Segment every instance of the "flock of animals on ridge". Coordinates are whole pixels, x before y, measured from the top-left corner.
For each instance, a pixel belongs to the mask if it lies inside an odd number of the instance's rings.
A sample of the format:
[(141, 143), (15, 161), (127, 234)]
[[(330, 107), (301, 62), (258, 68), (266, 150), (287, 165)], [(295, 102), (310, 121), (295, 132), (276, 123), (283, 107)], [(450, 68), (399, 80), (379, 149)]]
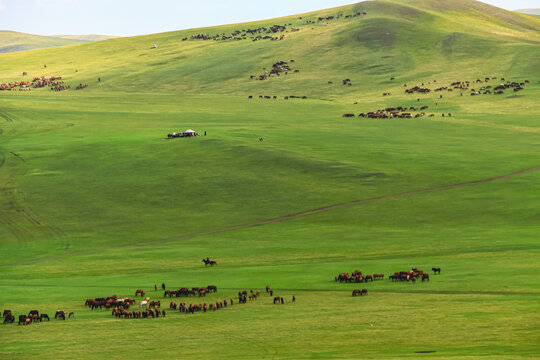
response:
[[(176, 290), (167, 290), (165, 283), (161, 283), (162, 298), (169, 299), (168, 308), (161, 308), (161, 300), (153, 300), (146, 296), (146, 291), (140, 288), (135, 291), (134, 298), (125, 297), (120, 299), (117, 295), (106, 297), (90, 298), (86, 299), (84, 305), (92, 310), (103, 310), (111, 311), (111, 315), (117, 318), (132, 319), (166, 317), (167, 312), (175, 311), (186, 314), (192, 314), (200, 312), (205, 313), (209, 311), (215, 311), (233, 306), (236, 301), (232, 298), (211, 302), (193, 301), (197, 299), (205, 298), (207, 294), (216, 294), (218, 290), (217, 286), (213, 285), (192, 288), (182, 287)], [(364, 274), (358, 269), (350, 274), (345, 272), (334, 277), (335, 282), (346, 283), (366, 283), (384, 279), (384, 274), (378, 273), (370, 275)], [(416, 268), (406, 271), (396, 272), (388, 278), (393, 281), (415, 282), (417, 278), (421, 278), (422, 282), (429, 281), (429, 274)], [(49, 316), (36, 310), (32, 310), (27, 314), (18, 315), (18, 325), (29, 325), (36, 322), (50, 321)], [(245, 304), (249, 301), (257, 300), (261, 295), (261, 290), (239, 290), (237, 304)], [(274, 291), (268, 284), (265, 289), (267, 294), (273, 301), (273, 305), (282, 305), (287, 302), (283, 296), (274, 296)], [(5, 309), (2, 314), (4, 324), (10, 324), (15, 322), (15, 316), (11, 310)], [(74, 312), (59, 310), (55, 314), (55, 319), (65, 320), (66, 316), (70, 318), (75, 316)], [(368, 288), (356, 289), (352, 290), (352, 296), (367, 296)], [(172, 298), (181, 298), (192, 299), (189, 303), (173, 301)], [(217, 265), (217, 261), (207, 258), (202, 260), (207, 266), (211, 261)], [(136, 297), (141, 297), (137, 310), (130, 307), (137, 305)], [(440, 274), (441, 268), (431, 268), (435, 274)], [(290, 303), (296, 303), (296, 295), (292, 295)], [(154, 284), (154, 293), (159, 292), (158, 286)]]
[[(249, 40), (253, 41), (266, 40), (276, 41), (277, 40), (283, 40), (285, 37), (285, 33), (301, 31), (301, 29), (292, 27), (292, 23), (281, 25), (273, 25), (269, 27), (262, 27), (236, 30), (229, 34), (221, 33), (213, 35), (205, 34), (197, 34), (182, 38), (182, 41), (206, 40), (221, 41), (234, 41)], [(358, 12), (353, 14), (347, 15), (340, 14), (323, 17), (317, 17), (316, 20), (306, 20), (305, 24), (313, 24), (326, 21), (337, 20), (342, 18), (349, 19), (355, 18), (361, 16), (366, 16), (367, 12)], [(298, 20), (304, 20), (301, 16)]]

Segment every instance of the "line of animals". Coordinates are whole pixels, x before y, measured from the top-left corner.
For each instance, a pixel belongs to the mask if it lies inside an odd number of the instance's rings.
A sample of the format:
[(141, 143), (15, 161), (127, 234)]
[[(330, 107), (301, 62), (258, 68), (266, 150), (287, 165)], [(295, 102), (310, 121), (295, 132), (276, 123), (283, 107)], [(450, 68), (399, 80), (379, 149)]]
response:
[[(228, 35), (224, 33), (214, 35), (202, 34), (198, 34), (182, 38), (182, 41), (195, 40), (209, 40), (220, 41), (235, 40), (235, 41), (252, 39), (252, 41), (267, 40), (283, 40), (285, 35), (275, 36), (270, 36), (278, 33), (287, 32), (296, 32), (301, 30), (299, 29), (291, 27), (289, 31), (286, 26), (292, 26), (292, 23), (283, 25), (273, 25), (269, 27), (262, 27), (250, 29), (235, 30), (235, 31)], [(260, 35), (254, 36), (257, 34), (272, 34), (270, 35)]]
[[(332, 15), (324, 17), (319, 17), (316, 19), (317, 21), (312, 20), (308, 20), (307, 19), (306, 24), (312, 24), (319, 23), (324, 21), (328, 21), (337, 20), (342, 18), (349, 19), (361, 16), (363, 15), (365, 16), (368, 14), (365, 12), (355, 12), (357, 13), (346, 15), (342, 14)], [(301, 20), (304, 18), (300, 17), (299, 19)]]
[[(292, 95), (290, 96), (284, 96), (283, 100), (296, 99), (307, 99), (307, 96), (298, 96)], [(259, 95), (259, 99), (278, 99), (278, 96), (267, 96)], [(247, 97), (249, 98), (247, 99), (251, 99), (255, 98), (251, 95)]]
[[(455, 90), (465, 91), (463, 90), (470, 90), (470, 95), (473, 96), (485, 94), (504, 94), (504, 90), (512, 88), (514, 92), (517, 92), (523, 90), (526, 84), (530, 83), (529, 79), (521, 82), (507, 80), (504, 78), (499, 79), (496, 77), (486, 77), (483, 79), (478, 78), (474, 81), (455, 81), (448, 85), (432, 89), (436, 92), (445, 91), (452, 92)], [(420, 93), (424, 94), (429, 93), (433, 90), (429, 88), (422, 82), (421, 85), (417, 85), (411, 88), (407, 88), (407, 84), (404, 84), (406, 94)], [(484, 85), (492, 81), (496, 81), (498, 80), (504, 82), (494, 86), (490, 85)], [(479, 90), (470, 87), (475, 84), (481, 84)], [(390, 93), (383, 93), (383, 95), (390, 95)], [(432, 83), (436, 83), (435, 79)], [(427, 83), (431, 85), (431, 82)]]
[[(230, 298), (229, 300), (225, 299), (214, 303), (202, 303), (196, 304), (178, 303), (174, 301), (170, 301), (169, 306), (169, 310), (177, 310), (181, 313), (192, 314), (199, 312), (216, 311), (223, 308), (234, 305), (234, 299)], [(111, 315), (120, 318), (130, 318), (134, 319), (145, 318), (157, 318), (166, 316), (166, 310), (160, 308), (160, 301), (152, 301), (149, 309), (130, 311), (121, 306), (112, 308)], [(238, 304), (246, 304), (249, 298), (250, 301), (258, 299), (260, 295), (260, 290), (255, 290), (251, 289), (250, 291), (244, 290), (238, 292)], [(285, 299), (281, 296), (273, 297), (273, 291), (268, 285), (265, 290), (273, 299), (273, 304), (285, 304)], [(170, 296), (176, 291), (167, 291), (164, 293), (164, 297)], [(217, 290), (216, 286), (208, 286), (209, 289), (213, 289), (214, 294)], [(292, 302), (296, 302), (296, 296), (292, 295)], [(138, 294), (142, 289), (137, 289)], [(183, 287), (182, 293), (186, 293)], [(109, 298), (113, 301), (114, 297)]]
[[(358, 117), (370, 118), (374, 118), (378, 119), (383, 118), (411, 118), (413, 117), (418, 118), (427, 115), (423, 110), (428, 110), (428, 105), (417, 108), (418, 107), (405, 107), (401, 106), (395, 107), (390, 107), (366, 113), (359, 113)], [(357, 116), (352, 113), (343, 114), (343, 118), (352, 118)], [(419, 113), (413, 115), (412, 113), (405, 111), (415, 111)], [(432, 113), (427, 116), (433, 117), (436, 115)], [(441, 116), (443, 117), (446, 115), (442, 112)], [(448, 116), (451, 117), (451, 113), (448, 113)]]
[[(363, 283), (372, 282), (375, 280), (384, 280), (384, 274), (380, 273), (381, 274), (365, 275), (358, 269), (350, 274), (345, 272), (339, 274), (334, 278), (335, 282), (346, 283)], [(425, 271), (414, 268), (412, 270), (396, 272), (388, 278), (393, 281), (411, 281), (415, 282), (417, 278), (421, 277), (422, 282), (429, 281), (429, 274)], [(440, 274), (442, 268), (437, 268), (433, 267), (432, 270), (434, 274)], [(367, 296), (367, 290), (366, 293)]]
[[(44, 313), (40, 314), (38, 310), (32, 310), (26, 315), (18, 315), (18, 325), (29, 325), (34, 322), (41, 322), (45, 320), (50, 321), (50, 319), (48, 315)], [(3, 310), (2, 317), (4, 318), (3, 323), (6, 324), (14, 323), (16, 317), (13, 315), (11, 310)], [(55, 319), (65, 320), (67, 314), (68, 318), (74, 317), (74, 312), (68, 312), (64, 310), (58, 310), (55, 315)]]
[(213, 285), (209, 285), (206, 287), (194, 287), (190, 290), (189, 288), (183, 287), (177, 290), (165, 290), (164, 294), (164, 298), (181, 297), (186, 297), (199, 295), (197, 296), (202, 297), (209, 293), (217, 293), (217, 287)]

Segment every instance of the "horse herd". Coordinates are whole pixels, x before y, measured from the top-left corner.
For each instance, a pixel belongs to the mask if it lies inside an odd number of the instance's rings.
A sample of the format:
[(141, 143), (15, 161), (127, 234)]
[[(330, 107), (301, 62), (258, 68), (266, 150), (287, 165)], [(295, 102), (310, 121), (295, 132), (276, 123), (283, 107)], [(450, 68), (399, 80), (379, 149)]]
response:
[[(141, 308), (149, 304), (148, 308), (139, 310), (129, 311), (129, 305), (136, 301), (118, 301), (117, 296), (106, 298), (99, 298), (102, 303), (104, 299), (106, 304), (114, 304), (118, 306), (112, 308), (111, 315), (117, 318), (131, 319), (148, 318), (157, 318), (166, 316), (166, 309), (161, 309), (161, 301), (150, 301), (150, 297), (140, 303)], [(204, 302), (198, 303), (191, 303), (170, 301), (168, 309), (187, 314), (193, 314), (199, 312), (215, 311), (235, 305), (234, 304), (234, 298), (208, 303)], [(165, 290), (164, 297), (175, 297), (194, 295), (198, 293), (200, 297), (201, 290), (207, 290), (204, 293), (208, 292), (217, 293), (217, 286), (209, 286), (202, 288), (182, 288), (176, 291)], [(249, 301), (258, 299), (261, 295), (260, 290), (255, 290), (251, 289), (250, 291), (244, 290), (238, 292), (238, 304), (245, 304)], [(273, 304), (285, 304), (285, 299), (281, 296), (277, 296), (273, 298)], [(265, 291), (272, 297), (274, 292), (268, 285)], [(292, 302), (296, 302), (296, 296), (292, 294)], [(86, 304), (93, 302), (87, 299)], [(112, 306), (104, 306), (109, 310)], [(136, 292), (140, 293), (141, 289), (137, 289)]]
[[(364, 275), (361, 270), (356, 270), (350, 274), (345, 272), (339, 274), (334, 278), (335, 282), (346, 283), (363, 283), (372, 282), (375, 280), (380, 280), (384, 279), (384, 274), (380, 273), (371, 275)], [(410, 281), (415, 282), (419, 278), (423, 281), (429, 281), (429, 274), (423, 271), (413, 267), (410, 271), (402, 271), (396, 272), (388, 278), (393, 281)], [(431, 270), (436, 274), (440, 274), (441, 270), (440, 268), (435, 268), (435, 267)], [(356, 296), (354, 292), (353, 291), (353, 296)], [(367, 296), (367, 289), (365, 293)]]
[[(428, 110), (428, 105), (417, 108), (418, 107), (405, 107), (401, 106), (395, 107), (390, 107), (366, 113), (361, 113), (357, 116), (360, 117), (377, 119), (386, 118), (412, 118), (414, 114), (406, 111), (412, 111), (419, 112), (414, 115), (415, 118), (423, 117), (427, 114), (422, 110)], [(352, 113), (347, 113), (342, 116), (346, 118), (350, 118), (357, 117)], [(436, 115), (432, 113), (427, 116), (433, 117)], [(444, 118), (444, 113), (440, 115)], [(451, 116), (451, 113), (448, 113), (448, 116)]]
[[(292, 69), (288, 62), (283, 61), (279, 61), (273, 64), (272, 69), (269, 71), (265, 71), (265, 73), (260, 75), (251, 75), (249, 79), (260, 80), (266, 80), (273, 76), (280, 76), (281, 74), (288, 75), (289, 72), (294, 71), (295, 74), (301, 72), (297, 69)], [(290, 60), (290, 63), (294, 63), (294, 60)], [(266, 70), (266, 68), (262, 69)]]
[[(470, 95), (472, 96), (490, 94), (498, 95), (499, 94), (504, 94), (504, 90), (512, 88), (515, 93), (524, 89), (525, 85), (529, 83), (529, 79), (521, 82), (505, 80), (505, 78), (489, 77), (484, 77), (483, 79), (479, 78), (472, 81), (454, 81), (450, 84), (446, 86), (442, 86), (434, 89), (435, 92), (442, 91), (451, 92), (455, 90), (463, 91), (466, 90), (470, 90)], [(420, 93), (425, 94), (429, 93), (433, 91), (422, 83), (408, 89), (406, 84), (404, 84), (406, 94)], [(486, 84), (491, 81), (499, 81), (499, 84), (494, 86)], [(481, 86), (477, 89), (471, 88), (472, 83)], [(435, 79), (432, 83), (436, 83)], [(427, 83), (431, 85), (431, 81)]]
[[(287, 27), (292, 25), (291, 23), (283, 25), (273, 25), (269, 27), (263, 27), (248, 29), (236, 30), (230, 34), (222, 33), (214, 35), (202, 34), (198, 34), (182, 38), (182, 41), (195, 40), (210, 40), (219, 41), (236, 40), (234, 41), (252, 39), (252, 41), (265, 40), (283, 40), (285, 36), (284, 34), (277, 36), (271, 36), (278, 33), (288, 32)], [(295, 32), (301, 30), (291, 27), (290, 32)], [(263, 35), (265, 34), (271, 34), (269, 35)]]
[[(18, 325), (29, 325), (35, 322), (41, 322), (45, 320), (50, 321), (50, 319), (48, 315), (44, 313), (40, 314), (38, 310), (32, 310), (26, 315), (18, 315)], [(3, 323), (6, 324), (14, 323), (16, 317), (13, 315), (11, 310), (3, 310), (2, 317), (4, 318)], [(55, 315), (55, 319), (65, 320), (67, 314), (68, 318), (74, 317), (74, 312), (68, 312), (64, 310), (58, 310)]]
[[(296, 99), (307, 99), (307, 96), (299, 96), (291, 95), (289, 96), (284, 96), (283, 100)], [(278, 99), (278, 96), (267, 96), (259, 95), (259, 99)], [(247, 99), (251, 99), (255, 98), (251, 95), (247, 97), (249, 98)]]

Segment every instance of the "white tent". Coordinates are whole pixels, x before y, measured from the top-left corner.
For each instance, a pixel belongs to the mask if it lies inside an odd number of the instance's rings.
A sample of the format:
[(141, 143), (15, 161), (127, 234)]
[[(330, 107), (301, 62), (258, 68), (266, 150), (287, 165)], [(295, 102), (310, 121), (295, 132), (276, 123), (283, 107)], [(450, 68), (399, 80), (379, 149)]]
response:
[(196, 136), (197, 134), (197, 132), (193, 130), (189, 129), (188, 128), (185, 132), (184, 130), (184, 135), (192, 136)]

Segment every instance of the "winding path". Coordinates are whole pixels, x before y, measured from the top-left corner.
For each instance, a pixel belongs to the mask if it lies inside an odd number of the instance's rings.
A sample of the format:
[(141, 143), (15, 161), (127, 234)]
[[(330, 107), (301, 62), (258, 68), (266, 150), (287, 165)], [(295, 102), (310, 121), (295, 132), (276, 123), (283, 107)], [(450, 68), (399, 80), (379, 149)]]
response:
[(328, 206), (265, 220), (249, 224), (238, 225), (216, 229), (213, 230), (164, 239), (135, 243), (81, 251), (64, 254), (48, 256), (44, 257), (0, 265), (0, 268), (29, 264), (48, 260), (102, 252), (109, 250), (133, 247), (137, 247), (194, 238), (219, 233), (249, 228), (286, 221), (306, 216), (341, 208), (353, 206), (376, 201), (405, 197), (420, 194), (482, 184), (498, 181), (523, 175), (540, 170), (540, 166), (509, 174), (492, 178), (441, 186), (382, 196), (352, 201)]

